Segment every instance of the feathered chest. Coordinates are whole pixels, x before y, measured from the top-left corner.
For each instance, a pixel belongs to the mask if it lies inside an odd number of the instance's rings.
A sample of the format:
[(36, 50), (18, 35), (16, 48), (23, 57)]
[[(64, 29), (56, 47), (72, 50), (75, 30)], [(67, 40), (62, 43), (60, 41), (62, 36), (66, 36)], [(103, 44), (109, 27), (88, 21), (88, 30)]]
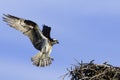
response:
[(47, 45), (46, 43), (45, 50), (47, 54), (50, 54), (52, 50), (52, 46), (49, 42)]

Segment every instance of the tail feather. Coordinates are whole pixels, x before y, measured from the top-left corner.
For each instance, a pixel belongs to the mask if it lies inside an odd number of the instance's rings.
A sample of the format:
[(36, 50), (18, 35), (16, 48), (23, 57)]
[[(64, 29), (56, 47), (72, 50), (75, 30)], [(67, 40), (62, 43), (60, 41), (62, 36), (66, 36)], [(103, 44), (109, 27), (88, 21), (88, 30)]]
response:
[(39, 67), (43, 67), (47, 66), (51, 64), (53, 60), (53, 58), (51, 58), (48, 54), (44, 54), (41, 52), (38, 53), (31, 58), (31, 60), (33, 63), (33, 65), (35, 65)]

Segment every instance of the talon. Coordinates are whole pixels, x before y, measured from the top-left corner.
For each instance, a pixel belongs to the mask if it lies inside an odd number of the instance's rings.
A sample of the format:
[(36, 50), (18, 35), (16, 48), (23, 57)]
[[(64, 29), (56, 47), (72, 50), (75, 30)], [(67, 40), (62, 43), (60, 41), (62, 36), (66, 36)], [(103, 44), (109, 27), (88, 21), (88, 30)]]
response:
[(54, 59), (55, 58), (51, 58), (52, 62)]

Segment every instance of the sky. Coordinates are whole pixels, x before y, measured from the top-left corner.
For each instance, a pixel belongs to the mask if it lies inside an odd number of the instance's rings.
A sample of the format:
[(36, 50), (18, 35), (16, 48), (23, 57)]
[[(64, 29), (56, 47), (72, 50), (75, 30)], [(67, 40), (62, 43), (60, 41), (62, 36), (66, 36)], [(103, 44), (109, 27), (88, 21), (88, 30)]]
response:
[[(100, 64), (104, 63), (106, 61), (110, 64), (114, 65), (115, 66), (120, 66), (119, 59), (120, 61), (119, 55), (120, 57), (120, 20), (120, 0), (1, 0), (0, 3), (0, 58), (0, 80), (61, 80), (60, 76), (61, 76), (68, 72), (66, 69), (71, 67), (73, 63), (74, 64), (78, 64), (75, 60), (81, 61), (81, 60), (86, 63), (92, 60), (95, 60), (95, 63)], [(42, 25), (45, 24), (52, 27), (51, 36), (52, 37), (58, 39), (60, 44), (53, 46), (53, 50), (51, 54), (51, 55), (54, 59), (54, 60), (50, 66), (43, 68), (37, 67), (33, 65), (32, 64), (31, 60), (30, 60), (32, 56), (38, 52), (32, 45), (29, 39), (18, 31), (14, 29), (9, 27), (6, 23), (2, 21), (2, 18), (3, 14), (10, 14), (19, 17), (31, 20), (35, 22), (39, 25), (40, 29), (42, 29)], [(66, 80), (70, 80), (70, 77), (66, 78), (64, 79)]]

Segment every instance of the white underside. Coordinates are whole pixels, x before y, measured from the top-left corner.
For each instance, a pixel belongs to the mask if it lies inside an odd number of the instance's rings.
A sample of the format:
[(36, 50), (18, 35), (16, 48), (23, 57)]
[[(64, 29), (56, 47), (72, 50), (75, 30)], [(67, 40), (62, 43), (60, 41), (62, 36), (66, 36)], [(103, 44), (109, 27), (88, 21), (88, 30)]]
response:
[(45, 47), (35, 55), (31, 58), (32, 61), (34, 65), (38, 66), (43, 67), (47, 66), (51, 64), (53, 60), (54, 59), (50, 57), (51, 49), (52, 51), (52, 46), (47, 45), (47, 47)]

